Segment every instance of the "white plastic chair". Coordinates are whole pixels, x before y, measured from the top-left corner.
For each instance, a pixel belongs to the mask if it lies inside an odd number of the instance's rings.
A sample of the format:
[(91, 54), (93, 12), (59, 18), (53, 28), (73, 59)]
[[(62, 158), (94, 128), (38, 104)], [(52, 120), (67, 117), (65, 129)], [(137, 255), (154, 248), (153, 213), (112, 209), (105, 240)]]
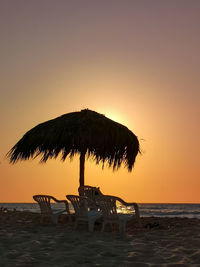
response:
[[(111, 228), (113, 229), (115, 224), (119, 224), (119, 233), (124, 234), (126, 230), (126, 223), (135, 217), (138, 221), (140, 223), (139, 211), (138, 207), (136, 203), (128, 203), (122, 200), (121, 198), (113, 196), (103, 195), (99, 195), (101, 196), (96, 197), (96, 202), (101, 210), (103, 219), (103, 223), (101, 231), (104, 231), (106, 224), (110, 224)], [(128, 206), (133, 206), (135, 209), (135, 214), (129, 214), (117, 213), (117, 210), (116, 201), (120, 201), (123, 205)]]
[(66, 195), (67, 199), (70, 201), (73, 206), (75, 213), (75, 230), (77, 227), (79, 222), (87, 222), (89, 231), (92, 232), (94, 231), (94, 222), (102, 216), (101, 212), (100, 212), (95, 209), (90, 209), (91, 205), (93, 208), (95, 205), (95, 203), (90, 199), (84, 196), (70, 195)]
[[(66, 212), (69, 214), (70, 214), (69, 208), (67, 200), (57, 200), (55, 197), (47, 195), (34, 195), (33, 198), (39, 204), (41, 213), (41, 222), (43, 223), (48, 220), (50, 219), (55, 225), (56, 223), (57, 225), (59, 216), (63, 213)], [(51, 204), (51, 200), (52, 201), (59, 203), (64, 203), (65, 205), (65, 209), (61, 209), (63, 210), (53, 208)]]

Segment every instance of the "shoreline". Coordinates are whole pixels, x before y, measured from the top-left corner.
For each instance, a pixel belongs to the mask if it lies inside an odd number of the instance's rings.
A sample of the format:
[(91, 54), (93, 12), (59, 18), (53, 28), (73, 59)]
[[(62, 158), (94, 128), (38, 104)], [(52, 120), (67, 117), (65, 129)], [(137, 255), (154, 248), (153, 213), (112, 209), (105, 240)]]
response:
[[(166, 217), (169, 218), (173, 218), (178, 217), (183, 218), (187, 217), (188, 218), (196, 218), (200, 219), (200, 204), (185, 204), (181, 203), (183, 204), (138, 204), (140, 213), (141, 218), (142, 217), (147, 217), (152, 216), (164, 218)], [(34, 202), (36, 203), (17, 203), (10, 203), (4, 204), (6, 203), (0, 203), (0, 212), (5, 208), (10, 211), (28, 211), (36, 213), (40, 213), (40, 209), (38, 203)], [(54, 204), (56, 209), (63, 209), (63, 208), (62, 204), (52, 203), (53, 206)], [(118, 207), (118, 211), (123, 213), (124, 209), (123, 205), (119, 205)], [(69, 207), (71, 212), (73, 212), (73, 208), (71, 204), (72, 203), (69, 203)], [(131, 211), (128, 208), (127, 212)]]
[(12, 266), (29, 267), (40, 266), (42, 267), (51, 266), (119, 266), (123, 267), (130, 266), (200, 266), (200, 219), (180, 218), (141, 217), (141, 227), (132, 221), (127, 227), (127, 235), (123, 238), (117, 233), (112, 233), (108, 231), (101, 233), (97, 224), (93, 233), (87, 232), (87, 226), (82, 225), (76, 231), (64, 216), (56, 227), (52, 224), (40, 225), (40, 216), (38, 213), (15, 211), (9, 211), (0, 215), (0, 240), (1, 266)]

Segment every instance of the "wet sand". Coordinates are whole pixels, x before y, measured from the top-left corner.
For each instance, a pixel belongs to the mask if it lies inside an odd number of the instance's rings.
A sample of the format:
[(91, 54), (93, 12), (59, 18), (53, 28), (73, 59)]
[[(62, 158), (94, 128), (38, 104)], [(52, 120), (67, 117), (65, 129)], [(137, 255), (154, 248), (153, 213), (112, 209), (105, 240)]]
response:
[(89, 233), (86, 225), (80, 225), (77, 230), (73, 230), (73, 226), (63, 215), (62, 221), (56, 226), (50, 224), (40, 225), (40, 215), (27, 212), (10, 212), (0, 214), (0, 266), (13, 266), (25, 267), (38, 266), (44, 267), (49, 266), (74, 266), (119, 266), (123, 267), (130, 266), (188, 266), (200, 266), (200, 220), (196, 219), (178, 218), (159, 218), (153, 217), (145, 218), (141, 218), (141, 227), (132, 221), (128, 226), (126, 236), (122, 237), (116, 232), (110, 232), (108, 228), (104, 233), (100, 233), (100, 225), (95, 225), (95, 232)]

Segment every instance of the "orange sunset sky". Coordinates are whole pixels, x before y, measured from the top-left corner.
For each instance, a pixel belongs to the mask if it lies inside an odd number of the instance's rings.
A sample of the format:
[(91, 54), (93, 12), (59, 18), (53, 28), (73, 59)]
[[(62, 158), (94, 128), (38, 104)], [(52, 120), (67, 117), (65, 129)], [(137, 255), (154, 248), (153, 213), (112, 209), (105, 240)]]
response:
[(120, 196), (125, 200), (143, 203), (157, 202), (178, 203), (200, 203), (200, 93), (200, 0), (175, 0), (171, 1), (149, 0), (103, 0), (99, 1), (87, 0), (64, 1), (38, 0), (0, 0), (0, 91), (0, 123), (1, 127), (0, 150), (0, 202), (32, 202), (33, 194), (49, 194), (61, 199), (67, 194), (77, 193), (79, 182), (79, 160), (77, 156), (72, 162), (68, 158), (64, 163), (59, 160), (50, 160), (45, 164), (39, 164), (39, 158), (10, 165), (5, 153), (30, 129), (40, 123), (66, 113), (88, 108), (104, 114), (108, 117), (125, 125), (137, 135), (140, 141), (142, 154), (137, 156), (134, 170), (130, 174), (123, 166), (117, 171), (98, 166), (90, 160), (86, 160), (85, 173), (85, 184), (100, 186), (102, 193)]

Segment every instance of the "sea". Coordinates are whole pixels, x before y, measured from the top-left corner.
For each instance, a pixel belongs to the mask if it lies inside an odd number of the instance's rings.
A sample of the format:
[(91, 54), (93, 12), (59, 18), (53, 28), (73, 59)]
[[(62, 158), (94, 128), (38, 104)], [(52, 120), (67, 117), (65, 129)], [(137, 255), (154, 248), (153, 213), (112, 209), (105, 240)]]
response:
[[(151, 216), (158, 217), (168, 217), (196, 218), (200, 219), (200, 204), (170, 204), (146, 203), (141, 203), (143, 204), (138, 204), (141, 218), (142, 217), (153, 217)], [(40, 211), (39, 205), (36, 203), (0, 203), (0, 208), (5, 208), (12, 211), (12, 210), (23, 211), (28, 211), (32, 212), (39, 213)], [(123, 206), (118, 206), (118, 211), (124, 213), (130, 213), (132, 212), (131, 208), (127, 209)], [(63, 208), (62, 204), (51, 204), (57, 209), (63, 209)], [(70, 210), (73, 210), (72, 206), (70, 206)]]

